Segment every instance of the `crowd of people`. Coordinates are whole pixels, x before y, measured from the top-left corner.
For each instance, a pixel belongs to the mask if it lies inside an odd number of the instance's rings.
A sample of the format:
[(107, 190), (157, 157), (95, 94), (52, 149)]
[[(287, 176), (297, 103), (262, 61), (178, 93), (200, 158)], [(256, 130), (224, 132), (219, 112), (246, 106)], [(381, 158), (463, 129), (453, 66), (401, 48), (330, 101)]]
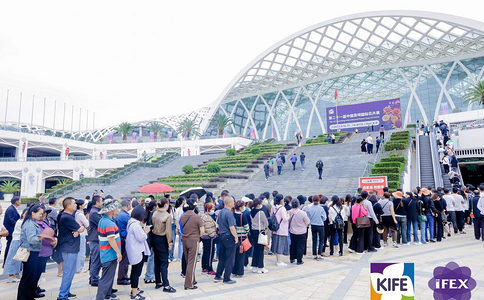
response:
[[(274, 255), (276, 267), (283, 267), (290, 263), (301, 265), (309, 258), (320, 261), (326, 256), (345, 256), (344, 247), (351, 253), (377, 252), (379, 248), (390, 245), (396, 248), (406, 244), (422, 244), (438, 242), (455, 234), (466, 234), (465, 224), (474, 224), (475, 238), (484, 240), (484, 183), (477, 188), (470, 186), (455, 187), (451, 190), (428, 187), (416, 188), (405, 193), (401, 190), (390, 193), (386, 187), (382, 196), (374, 190), (366, 191), (358, 189), (356, 196), (348, 194), (344, 197), (319, 195), (290, 197), (276, 191), (263, 193), (258, 197), (250, 193), (236, 201), (226, 189), (216, 199), (209, 192), (202, 205), (196, 193), (187, 198), (182, 196), (173, 202), (168, 194), (157, 200), (153, 197), (119, 201), (108, 195), (104, 198), (97, 194), (82, 200), (69, 197), (62, 199), (53, 198), (29, 204), (19, 215), (20, 198), (14, 197), (5, 214), (5, 229), (0, 234), (9, 237), (5, 253), (4, 274), (8, 274), (8, 282), (19, 282), (17, 299), (31, 299), (44, 297), (41, 277), (50, 258), (57, 262), (60, 280), (58, 300), (72, 299), (71, 286), (76, 273), (89, 272), (89, 285), (98, 287), (96, 299), (117, 299), (113, 285), (131, 285), (130, 299), (144, 300), (139, 282), (145, 268), (144, 282), (168, 293), (175, 293), (176, 289), (171, 286), (168, 271), (169, 263), (179, 260), (185, 290), (197, 289), (197, 261), (201, 260), (201, 273), (225, 284), (233, 284), (247, 273), (267, 274), (265, 255)], [(15, 259), (25, 249), (29, 251), (28, 258), (22, 263)], [(89, 259), (88, 270), (84, 269), (87, 252)], [(309, 240), (312, 246), (307, 254)]]

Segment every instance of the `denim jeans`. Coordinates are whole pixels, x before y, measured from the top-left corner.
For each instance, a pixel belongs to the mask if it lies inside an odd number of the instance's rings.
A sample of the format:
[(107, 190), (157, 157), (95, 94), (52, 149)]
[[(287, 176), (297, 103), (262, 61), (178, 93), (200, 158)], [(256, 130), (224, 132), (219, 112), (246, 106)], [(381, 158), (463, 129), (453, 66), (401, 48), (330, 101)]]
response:
[(397, 224), (397, 243), (401, 243), (400, 242), (404, 244), (407, 243), (407, 221), (406, 217), (396, 216)]
[(427, 230), (426, 231), (427, 227), (427, 222), (422, 221), (421, 222), (419, 218), (419, 222), (421, 233), (421, 243), (424, 244), (426, 243), (426, 238), (425, 238)]
[(300, 162), (301, 164), (301, 168), (304, 169), (305, 164), (305, 160), (301, 160)]
[(427, 231), (425, 231), (426, 235), (425, 233), (426, 240), (429, 237), (432, 241), (434, 238), (434, 217), (431, 215), (426, 215), (427, 219), (427, 220), (426, 224), (429, 232), (429, 235), (427, 235)]
[(80, 235), (80, 250), (77, 256), (76, 271), (76, 273), (80, 273), (83, 270), (86, 258), (86, 236), (82, 235)]
[[(175, 244), (174, 242), (171, 250), (169, 250), (169, 260), (174, 260), (175, 256), (174, 258), (174, 252)], [(172, 223), (172, 234), (173, 240), (176, 240), (176, 224), (174, 223)]]
[(181, 261), (183, 257), (183, 247), (182, 240), (179, 235), (178, 251), (178, 259)]
[(78, 253), (67, 253), (63, 252), (62, 255), (64, 262), (64, 266), (62, 280), (61, 285), (59, 289), (59, 294), (58, 299), (67, 299), (76, 270), (77, 258)]
[(419, 221), (417, 220), (413, 221), (409, 220), (407, 223), (407, 241), (410, 242), (411, 240), (411, 227), (413, 227), (413, 234), (414, 240), (413, 238), (414, 243), (418, 243), (419, 242), (418, 235), (418, 225)]
[(154, 268), (154, 257), (153, 248), (151, 248), (151, 254), (148, 259), (147, 262), (145, 277), (145, 280), (153, 280), (155, 279)]

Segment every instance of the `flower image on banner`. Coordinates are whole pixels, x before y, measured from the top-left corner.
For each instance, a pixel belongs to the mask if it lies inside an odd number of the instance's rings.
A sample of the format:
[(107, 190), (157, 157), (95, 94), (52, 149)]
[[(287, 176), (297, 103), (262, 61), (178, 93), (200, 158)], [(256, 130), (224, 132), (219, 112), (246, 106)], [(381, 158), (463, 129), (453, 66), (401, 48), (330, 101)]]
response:
[(402, 117), (400, 103), (400, 98), (395, 99), (356, 104), (352, 105), (338, 106), (337, 115), (336, 117), (336, 107), (330, 107), (326, 108), (326, 115), (328, 127), (328, 132), (335, 132), (339, 129), (346, 131), (354, 131), (355, 128), (362, 132), (371, 129), (371, 125), (375, 131), (382, 125), (387, 130), (402, 128)]

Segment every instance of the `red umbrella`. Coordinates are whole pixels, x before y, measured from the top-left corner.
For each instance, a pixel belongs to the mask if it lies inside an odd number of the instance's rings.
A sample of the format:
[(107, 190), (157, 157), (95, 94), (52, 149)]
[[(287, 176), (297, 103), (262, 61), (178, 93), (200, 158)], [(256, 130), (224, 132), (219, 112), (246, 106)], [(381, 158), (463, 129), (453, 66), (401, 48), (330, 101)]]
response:
[(174, 190), (171, 186), (159, 183), (154, 183), (147, 185), (143, 186), (138, 190), (139, 192), (148, 193), (163, 193), (170, 192)]

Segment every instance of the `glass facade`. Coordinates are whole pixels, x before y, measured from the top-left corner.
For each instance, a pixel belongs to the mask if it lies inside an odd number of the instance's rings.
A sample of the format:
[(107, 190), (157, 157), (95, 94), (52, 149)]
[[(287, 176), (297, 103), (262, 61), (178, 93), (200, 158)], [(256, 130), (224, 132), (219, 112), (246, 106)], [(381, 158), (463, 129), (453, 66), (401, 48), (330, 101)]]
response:
[(397, 67), (364, 72), (308, 83), (304, 83), (298, 86), (244, 97), (222, 104), (218, 109), (218, 113), (228, 114), (234, 121), (234, 125), (230, 127), (227, 132), (247, 136), (253, 128), (255, 132), (255, 139), (267, 139), (273, 137), (279, 140), (288, 140), (293, 138), (295, 133), (299, 131), (306, 137), (310, 137), (327, 132), (326, 119), (326, 108), (335, 106), (335, 88), (338, 92), (338, 105), (345, 105), (389, 99), (400, 98), (404, 125), (418, 121), (432, 122), (440, 114), (450, 113), (454, 111), (464, 111), (478, 108), (476, 104), (469, 105), (464, 103), (462, 98), (467, 88), (482, 78), (482, 69), (484, 65), (484, 56), (469, 59), (407, 67)]

